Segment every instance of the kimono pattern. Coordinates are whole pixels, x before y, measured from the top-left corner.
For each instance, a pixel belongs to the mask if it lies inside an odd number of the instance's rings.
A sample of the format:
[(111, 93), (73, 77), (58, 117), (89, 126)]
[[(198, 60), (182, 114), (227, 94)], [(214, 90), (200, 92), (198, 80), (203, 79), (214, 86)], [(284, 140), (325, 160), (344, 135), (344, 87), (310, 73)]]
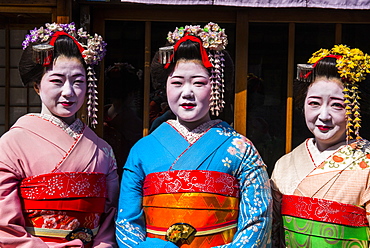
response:
[[(18, 119), (11, 129), (1, 137), (0, 142), (0, 216), (0, 247), (84, 247), (82, 241), (77, 239), (63, 243), (42, 240), (38, 237), (32, 235), (26, 231), (26, 220), (22, 214), (24, 210), (22, 206), (19, 191), (21, 183), (26, 178), (31, 178), (46, 174), (55, 173), (54, 183), (45, 189), (51, 192), (55, 191), (57, 179), (65, 172), (101, 173), (105, 175), (107, 192), (105, 204), (100, 224), (99, 230), (93, 240), (91, 247), (116, 247), (114, 232), (114, 216), (116, 212), (118, 189), (118, 176), (116, 170), (116, 162), (111, 147), (78, 119), (70, 125), (53, 116), (37, 114), (28, 114)], [(48, 214), (38, 211), (39, 216), (44, 219), (46, 227), (59, 225), (54, 218), (47, 218)], [(86, 190), (88, 185), (77, 185), (73, 191), (77, 194)], [(53, 216), (63, 216), (63, 210)], [(91, 188), (93, 190), (97, 190), (96, 186)], [(73, 226), (77, 223), (69, 223)]]
[(274, 242), (275, 246), (280, 247), (284, 246), (284, 236), (282, 232), (281, 213), (281, 203), (282, 195), (291, 195), (315, 198), (362, 207), (366, 210), (368, 222), (370, 219), (370, 187), (369, 183), (370, 177), (370, 142), (366, 140), (353, 141), (348, 145), (344, 142), (338, 144), (321, 153), (314, 145), (314, 138), (309, 138), (290, 153), (282, 157), (276, 164), (271, 178), (272, 192), (274, 200), (274, 216), (273, 233), (278, 235), (274, 235)]
[(230, 174), (238, 180), (240, 192), (239, 215), (237, 221), (237, 230), (231, 243), (219, 246), (220, 247), (270, 247), (271, 212), (272, 213), (271, 197), (266, 167), (254, 146), (248, 139), (238, 133), (226, 123), (219, 120), (215, 120), (204, 123), (194, 130), (189, 131), (175, 120), (170, 120), (160, 125), (152, 134), (143, 138), (132, 148), (124, 169), (120, 192), (120, 196), (116, 224), (116, 233), (117, 241), (120, 247), (178, 247), (172, 243), (156, 238), (147, 238), (145, 218), (142, 206), (143, 190), (143, 183), (147, 175), (158, 172), (181, 170), (191, 170), (214, 171)]

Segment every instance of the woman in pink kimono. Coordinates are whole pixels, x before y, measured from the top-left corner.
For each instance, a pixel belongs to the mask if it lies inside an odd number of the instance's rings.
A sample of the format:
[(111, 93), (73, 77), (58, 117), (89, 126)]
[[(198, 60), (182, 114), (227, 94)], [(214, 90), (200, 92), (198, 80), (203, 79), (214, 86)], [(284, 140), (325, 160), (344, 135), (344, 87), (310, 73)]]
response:
[(369, 247), (370, 234), (369, 230), (370, 198), (370, 142), (360, 137), (359, 132), (361, 118), (359, 108), (359, 87), (370, 69), (370, 58), (359, 49), (351, 49), (344, 45), (336, 45), (330, 50), (322, 49), (313, 54), (307, 65), (298, 65), (298, 82), (302, 87), (300, 96), (302, 96), (306, 125), (313, 134), (315, 138), (309, 138), (291, 152), (277, 161), (272, 176), (272, 183), (274, 202), (275, 221), (273, 234), (281, 237), (276, 240), (276, 246), (297, 247)]
[[(111, 147), (94, 133), (91, 129), (75, 116), (83, 104), (87, 91), (89, 98), (88, 104), (93, 125), (96, 124), (94, 109), (96, 80), (92, 67), (102, 59), (105, 53), (105, 43), (98, 34), (92, 37), (81, 30), (76, 31), (74, 24), (57, 24), (53, 23), (31, 31), (24, 42), (24, 52), (20, 61), (19, 68), (22, 81), (25, 85), (32, 83), (42, 102), (41, 113), (28, 114), (18, 119), (8, 132), (3, 135), (0, 140), (0, 247), (116, 247), (113, 222), (116, 209), (118, 190), (118, 177), (116, 171), (116, 164)], [(76, 39), (87, 39), (88, 47)]]

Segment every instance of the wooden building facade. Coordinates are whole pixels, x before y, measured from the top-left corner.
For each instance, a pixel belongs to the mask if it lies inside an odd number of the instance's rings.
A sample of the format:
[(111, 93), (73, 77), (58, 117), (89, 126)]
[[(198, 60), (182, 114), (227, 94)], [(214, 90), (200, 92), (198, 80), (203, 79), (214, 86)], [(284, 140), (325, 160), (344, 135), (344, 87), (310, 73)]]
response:
[[(84, 27), (91, 33), (101, 34), (107, 43), (107, 56), (100, 65), (99, 88), (99, 124), (95, 132), (104, 137), (104, 106), (109, 104), (108, 89), (105, 84), (104, 70), (115, 63), (129, 63), (143, 71), (143, 84), (136, 88), (135, 97), (132, 105), (137, 115), (142, 121), (142, 134), (147, 135), (150, 129), (150, 102), (156, 90), (150, 76), (150, 64), (156, 51), (165, 44), (167, 32), (188, 24), (196, 24), (203, 25), (211, 21), (225, 28), (229, 39), (228, 50), (234, 62), (234, 82), (228, 82), (227, 108), (220, 117), (233, 124), (237, 131), (247, 135), (255, 144), (268, 165), (273, 165), (277, 158), (292, 149), (310, 135), (300, 112), (295, 110), (293, 104), (293, 81), (295, 76), (297, 63), (305, 63), (312, 53), (321, 48), (330, 48), (340, 43), (359, 48), (370, 54), (370, 4), (357, 8), (341, 8), (283, 7), (245, 7), (216, 5), (211, 3), (200, 5), (172, 5), (129, 3), (116, 0), (105, 1), (71, 0), (11, 0), (0, 0), (0, 135), (7, 131), (19, 116), (29, 112), (39, 112), (41, 103), (32, 88), (24, 88), (20, 83), (17, 67), (22, 49), (21, 44), (28, 30), (41, 26), (45, 23), (59, 22), (64, 23), (74, 21), (78, 27)], [(370, 138), (370, 132), (363, 128), (363, 137)], [(364, 127), (370, 121), (365, 110)], [(80, 115), (84, 118), (83, 110)]]

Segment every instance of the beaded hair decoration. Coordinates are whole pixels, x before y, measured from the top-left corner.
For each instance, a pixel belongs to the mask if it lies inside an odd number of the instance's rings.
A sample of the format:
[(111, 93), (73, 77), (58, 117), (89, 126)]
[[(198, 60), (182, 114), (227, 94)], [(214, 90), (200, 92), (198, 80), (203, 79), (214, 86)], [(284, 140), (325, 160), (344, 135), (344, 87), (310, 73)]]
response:
[(344, 86), (343, 93), (344, 93), (347, 124), (346, 129), (346, 137), (347, 141), (353, 138), (353, 133), (356, 137), (356, 139), (361, 139), (359, 132), (361, 125), (360, 104), (358, 101), (360, 98), (359, 94), (358, 83), (364, 80), (367, 73), (370, 73), (370, 58), (368, 54), (363, 53), (360, 49), (356, 48), (352, 49), (345, 45), (335, 45), (331, 50), (325, 49), (321, 49), (312, 54), (312, 56), (308, 61), (309, 64), (297, 64), (297, 79), (306, 82), (310, 82), (314, 79), (314, 75), (311, 74), (318, 62), (324, 58), (329, 57), (336, 58), (336, 66), (338, 69), (338, 73), (342, 80)]
[(87, 69), (88, 97), (87, 105), (88, 115), (88, 123), (94, 128), (97, 124), (97, 99), (98, 101), (97, 93), (97, 80), (93, 66), (97, 65), (104, 57), (106, 53), (106, 44), (100, 35), (96, 34), (93, 36), (89, 34), (81, 28), (76, 31), (75, 23), (73, 22), (68, 24), (46, 23), (44, 27), (37, 28), (30, 30), (30, 34), (27, 34), (22, 44), (24, 50), (32, 43), (36, 42), (41, 44), (32, 46), (33, 52), (33, 59), (35, 63), (40, 64), (45, 67), (49, 66), (52, 62), (53, 58), (53, 52), (55, 40), (60, 36), (63, 35), (69, 36), (76, 44), (84, 60), (88, 67)]
[(218, 24), (211, 22), (203, 27), (199, 25), (188, 25), (184, 27), (176, 28), (173, 32), (169, 32), (167, 38), (168, 41), (172, 46), (163, 47), (159, 49), (159, 58), (161, 63), (165, 65), (165, 68), (168, 68), (169, 64), (174, 61), (174, 52), (176, 52), (177, 48), (183, 41), (190, 40), (200, 43), (200, 47), (203, 65), (207, 68), (211, 68), (210, 82), (212, 91), (211, 92), (210, 101), (211, 99), (210, 108), (212, 115), (218, 116), (223, 109), (225, 104), (224, 99), (224, 55), (223, 51), (228, 43), (227, 36), (224, 29), (221, 29)]

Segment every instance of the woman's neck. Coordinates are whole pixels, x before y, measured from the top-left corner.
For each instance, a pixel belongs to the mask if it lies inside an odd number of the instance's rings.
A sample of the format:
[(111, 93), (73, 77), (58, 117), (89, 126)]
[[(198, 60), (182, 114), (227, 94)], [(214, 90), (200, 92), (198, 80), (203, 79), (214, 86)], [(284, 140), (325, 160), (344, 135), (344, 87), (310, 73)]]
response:
[(211, 120), (212, 119), (208, 116), (206, 116), (201, 119), (196, 121), (191, 122), (187, 122), (177, 117), (177, 121), (189, 131), (193, 130), (198, 127), (204, 123), (205, 123)]

